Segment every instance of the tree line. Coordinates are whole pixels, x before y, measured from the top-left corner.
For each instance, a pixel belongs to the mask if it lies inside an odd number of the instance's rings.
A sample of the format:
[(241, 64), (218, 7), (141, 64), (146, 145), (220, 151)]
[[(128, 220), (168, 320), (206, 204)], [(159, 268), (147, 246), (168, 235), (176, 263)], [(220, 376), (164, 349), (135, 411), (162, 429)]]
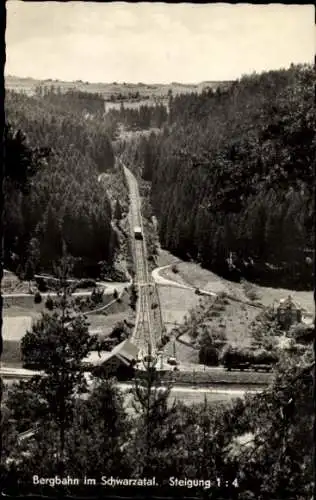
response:
[(118, 247), (117, 237), (111, 226), (112, 214), (111, 204), (105, 190), (98, 181), (98, 174), (115, 170), (114, 155), (110, 139), (100, 120), (86, 121), (76, 109), (69, 111), (53, 103), (47, 98), (29, 97), (8, 91), (6, 98), (6, 122), (4, 138), (5, 158), (4, 265), (24, 276), (40, 270), (52, 271), (52, 263), (62, 255), (62, 249), (64, 242), (70, 254), (78, 260), (75, 269), (77, 275), (97, 276), (99, 271), (99, 262), (103, 261), (111, 265)]
[(141, 105), (137, 107), (124, 106), (122, 102), (119, 109), (110, 108), (107, 112), (106, 119), (122, 124), (126, 129), (131, 130), (139, 129), (160, 128), (167, 122), (168, 115), (167, 108), (163, 104), (147, 105)]
[(104, 99), (101, 94), (82, 91), (70, 88), (65, 91), (62, 90), (61, 86), (57, 85), (53, 85), (49, 86), (45, 85), (38, 85), (35, 89), (35, 95), (40, 98), (42, 98), (54, 105), (58, 106), (64, 110), (67, 110), (73, 112), (75, 109), (77, 113), (103, 114), (104, 110)]
[(244, 278), (266, 284), (311, 289), (312, 281), (314, 207), (313, 184), (313, 162), (315, 146), (315, 135), (313, 97), (314, 71), (310, 65), (292, 66), (288, 69), (244, 76), (225, 89), (169, 97), (170, 119), (159, 136), (154, 134), (138, 142), (134, 157), (145, 178), (152, 183), (151, 199), (154, 211), (158, 218), (162, 246), (183, 258), (192, 258), (218, 273), (236, 279)]

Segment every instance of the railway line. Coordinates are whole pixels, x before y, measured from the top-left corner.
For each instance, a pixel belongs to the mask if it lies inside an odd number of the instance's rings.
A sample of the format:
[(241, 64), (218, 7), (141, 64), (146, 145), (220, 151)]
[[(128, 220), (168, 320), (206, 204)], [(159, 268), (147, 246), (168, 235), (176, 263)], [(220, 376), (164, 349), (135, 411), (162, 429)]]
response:
[[(138, 297), (136, 312), (136, 318), (134, 330), (131, 339), (134, 344), (140, 349), (141, 353), (146, 354), (150, 349), (150, 353), (154, 355), (157, 347), (157, 337), (161, 337), (162, 333), (161, 314), (156, 288), (152, 277), (148, 270), (147, 249), (141, 212), (141, 204), (137, 181), (134, 175), (125, 165), (121, 163), (122, 164), (129, 188), (130, 198), (130, 211), (129, 216), (130, 232), (132, 240), (132, 246), (135, 259), (135, 278), (134, 283), (137, 289)], [(141, 239), (136, 239), (134, 232), (135, 227), (141, 228)]]

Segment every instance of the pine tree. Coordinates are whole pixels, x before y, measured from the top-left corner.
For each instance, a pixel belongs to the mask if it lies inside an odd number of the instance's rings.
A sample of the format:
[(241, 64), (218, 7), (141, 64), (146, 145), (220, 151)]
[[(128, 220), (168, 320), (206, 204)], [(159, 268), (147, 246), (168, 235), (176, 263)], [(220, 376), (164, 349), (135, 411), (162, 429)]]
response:
[(163, 442), (167, 452), (168, 446), (165, 441), (162, 431), (163, 425), (174, 410), (173, 405), (168, 408), (168, 400), (172, 385), (171, 379), (166, 377), (164, 381), (160, 376), (156, 366), (157, 360), (152, 358), (150, 346), (149, 345), (147, 361), (143, 361), (143, 369), (136, 375), (135, 380), (134, 387), (132, 391), (133, 398), (132, 403), (137, 416), (135, 421), (136, 427), (132, 447), (130, 453), (134, 457), (135, 463), (134, 474), (140, 477), (148, 477), (155, 475), (159, 476), (159, 451)]
[(73, 417), (74, 401), (77, 394), (85, 390), (85, 380), (82, 372), (81, 361), (89, 352), (96, 342), (96, 338), (89, 335), (87, 322), (83, 316), (74, 312), (74, 306), (70, 300), (71, 287), (67, 281), (72, 267), (69, 257), (64, 256), (56, 270), (60, 285), (55, 309), (51, 314), (43, 313), (42, 317), (22, 339), (21, 348), (23, 359), (29, 364), (35, 364), (43, 370), (45, 375), (37, 379), (37, 392), (47, 402), (52, 420), (58, 428), (59, 440), (57, 459), (62, 471), (64, 466), (65, 440), (66, 432), (70, 425)]

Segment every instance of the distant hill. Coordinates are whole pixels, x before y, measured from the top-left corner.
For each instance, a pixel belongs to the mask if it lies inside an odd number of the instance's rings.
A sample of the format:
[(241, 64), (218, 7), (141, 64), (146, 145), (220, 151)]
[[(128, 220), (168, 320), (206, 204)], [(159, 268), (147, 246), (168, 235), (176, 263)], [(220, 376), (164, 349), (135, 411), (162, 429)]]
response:
[(232, 82), (228, 81), (207, 81), (196, 84), (189, 84), (174, 82), (167, 84), (147, 84), (139, 82), (138, 84), (124, 82), (120, 83), (115, 82), (111, 83), (92, 83), (81, 81), (82, 80), (70, 82), (55, 80), (41, 80), (30, 78), (22, 78), (9, 75), (5, 79), (5, 85), (6, 89), (24, 93), (28, 95), (34, 94), (36, 87), (40, 86), (47, 87), (55, 86), (60, 88), (62, 92), (74, 89), (86, 92), (97, 93), (102, 94), (105, 100), (111, 100), (111, 97), (115, 97), (122, 96), (123, 99), (128, 99), (133, 94), (138, 93), (139, 98), (159, 98), (161, 99), (166, 98), (171, 89), (173, 95), (195, 92), (200, 93), (203, 89), (208, 88), (215, 89), (219, 87), (228, 87)]

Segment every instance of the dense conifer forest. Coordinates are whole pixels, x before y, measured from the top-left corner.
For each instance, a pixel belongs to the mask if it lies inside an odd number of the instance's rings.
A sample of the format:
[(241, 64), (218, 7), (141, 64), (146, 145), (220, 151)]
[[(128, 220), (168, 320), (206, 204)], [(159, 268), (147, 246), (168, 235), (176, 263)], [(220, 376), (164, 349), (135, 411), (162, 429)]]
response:
[(112, 172), (114, 167), (114, 156), (110, 138), (105, 126), (98, 117), (100, 109), (96, 110), (95, 100), (93, 96), (72, 92), (66, 97), (52, 90), (41, 95), (30, 97), (12, 92), (6, 93), (5, 160), (5, 215), (4, 219), (5, 239), (5, 266), (21, 275), (25, 275), (41, 270), (49, 271), (54, 261), (62, 256), (63, 241), (69, 253), (76, 258), (77, 263), (75, 267), (77, 274), (97, 275), (99, 269), (98, 262), (105, 261), (111, 265), (117, 246), (116, 235), (111, 226), (112, 214), (111, 205), (105, 190), (98, 182), (98, 175), (103, 172)]
[(120, 109), (110, 109), (107, 114), (107, 121), (114, 123), (119, 123), (129, 130), (141, 129), (158, 128), (162, 127), (167, 121), (168, 115), (166, 107), (162, 104), (156, 104), (155, 106), (147, 105), (140, 105), (139, 107), (131, 108), (124, 106), (122, 101)]
[(152, 134), (148, 140), (142, 138), (134, 152), (135, 159), (142, 168), (143, 177), (152, 182), (151, 198), (154, 211), (158, 217), (161, 245), (183, 258), (194, 258), (204, 266), (233, 279), (242, 277), (265, 284), (301, 288), (311, 288), (314, 239), (314, 203), (313, 176), (315, 153), (314, 69), (309, 65), (292, 66), (287, 70), (272, 71), (243, 77), (232, 84), (228, 89), (171, 97), (169, 123), (160, 135)]

